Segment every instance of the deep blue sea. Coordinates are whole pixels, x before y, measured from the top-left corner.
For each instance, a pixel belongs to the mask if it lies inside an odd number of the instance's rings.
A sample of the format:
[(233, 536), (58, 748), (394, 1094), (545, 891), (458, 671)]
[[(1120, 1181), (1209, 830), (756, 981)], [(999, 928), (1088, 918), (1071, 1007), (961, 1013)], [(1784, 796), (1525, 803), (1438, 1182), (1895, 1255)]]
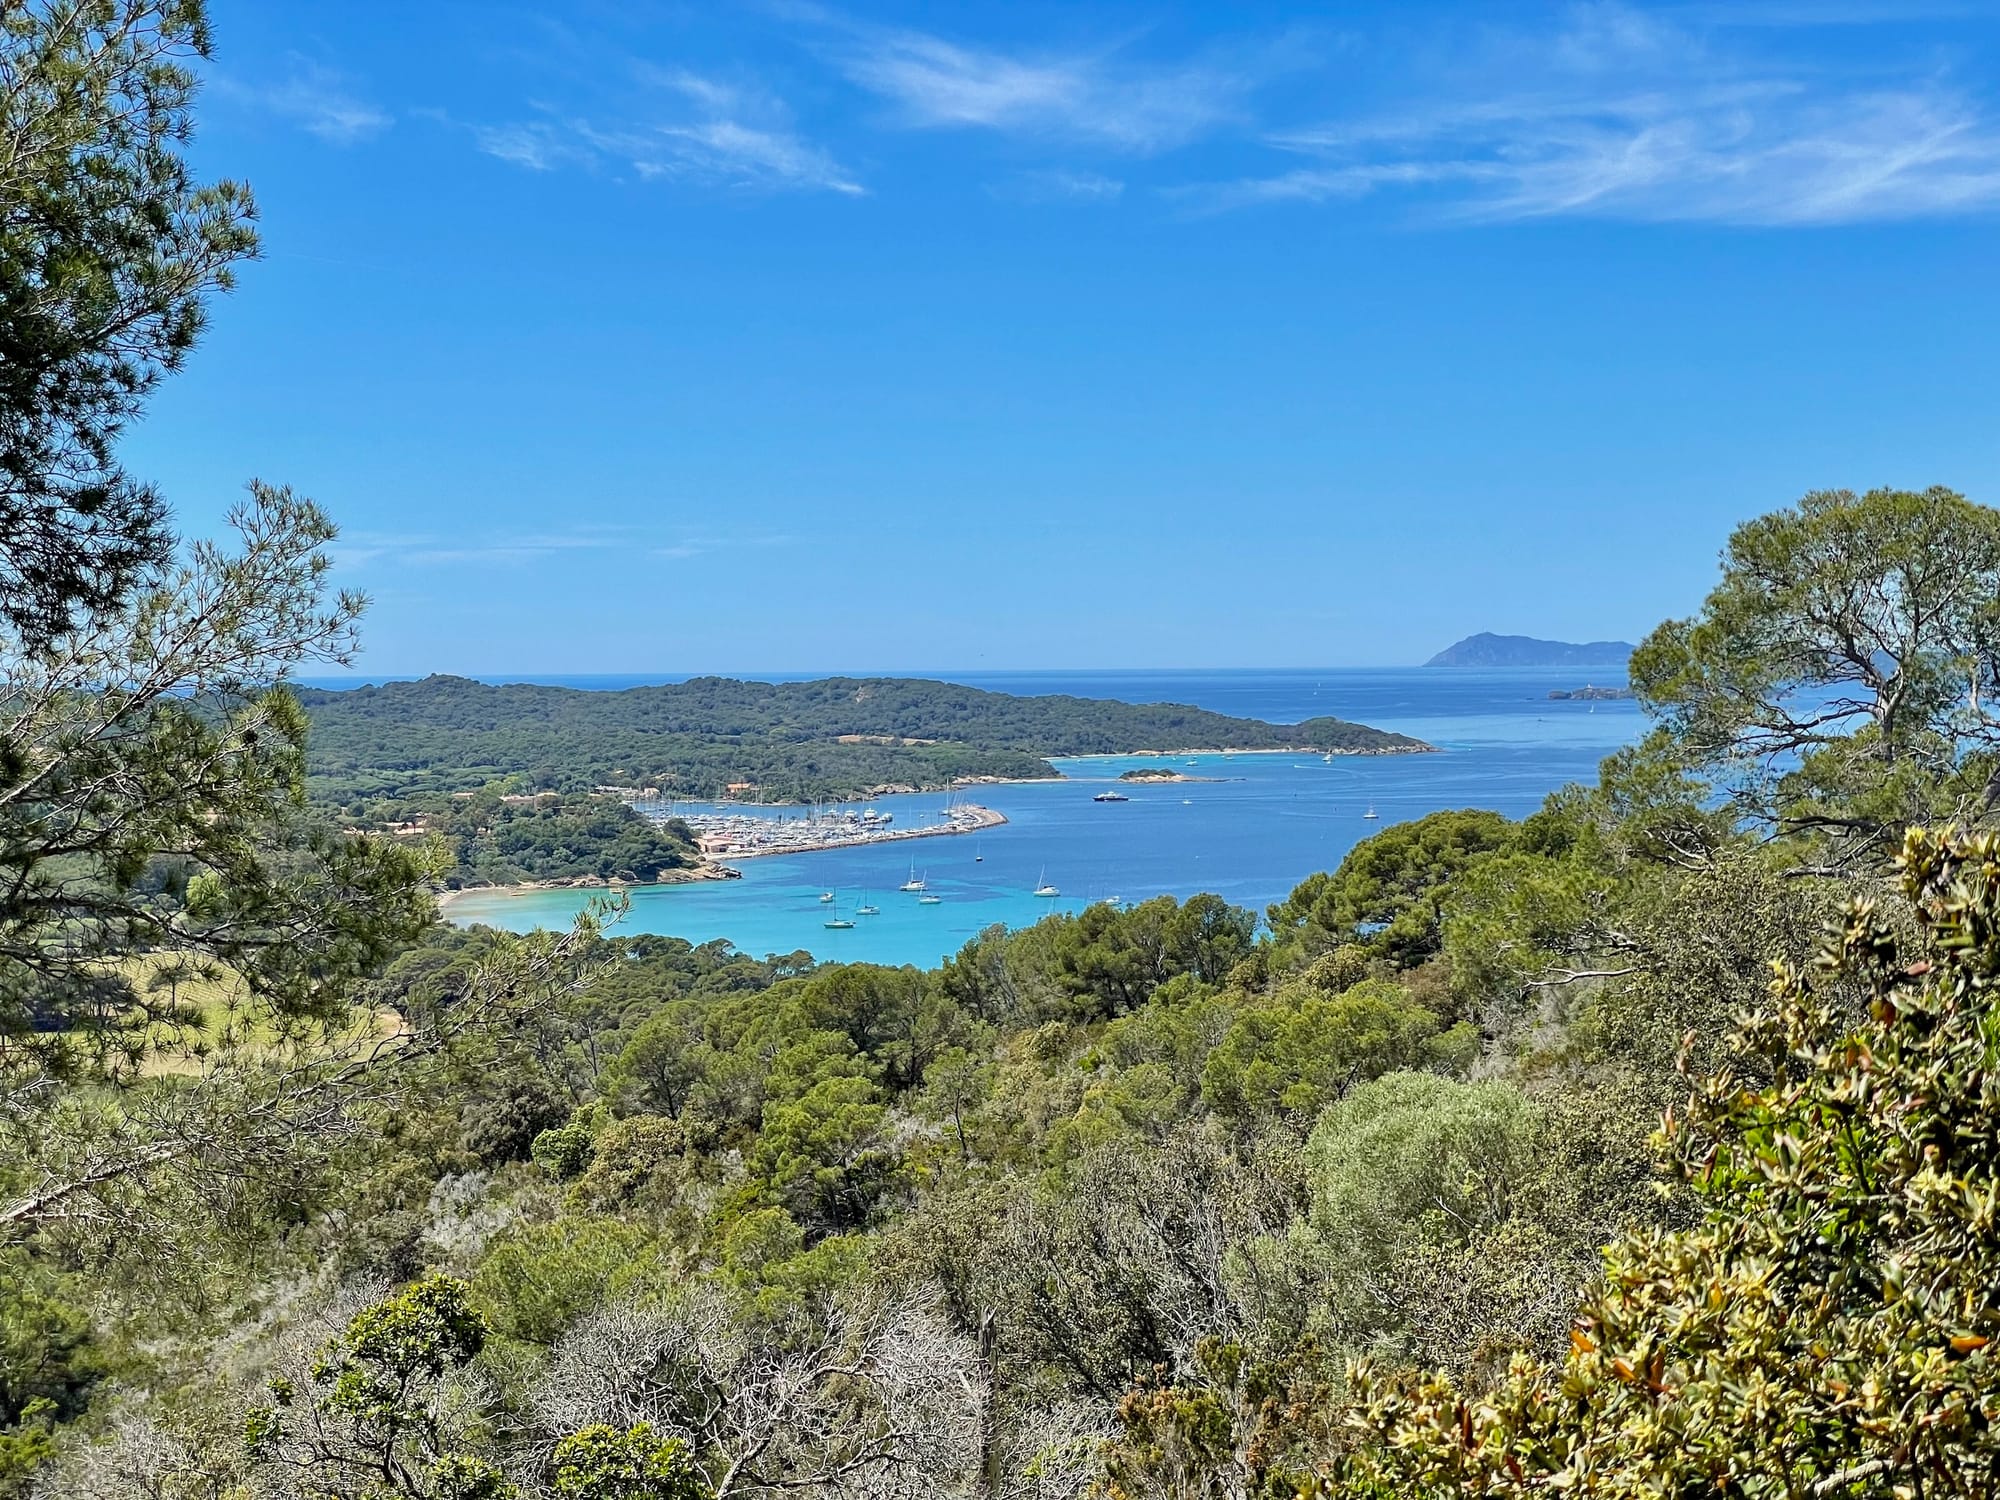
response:
[[(1170, 763), (1201, 782), (1125, 786), (1130, 802), (1102, 805), (1091, 800), (1126, 768), (1162, 765), (1157, 757), (1060, 761), (1065, 781), (975, 788), (966, 795), (1007, 815), (1007, 825), (983, 833), (743, 861), (741, 881), (638, 888), (619, 931), (675, 934), (697, 942), (721, 938), (753, 954), (807, 950), (822, 958), (933, 965), (991, 923), (1028, 924), (1052, 909), (1075, 911), (1096, 900), (1212, 892), (1260, 912), (1312, 871), (1333, 868), (1355, 843), (1387, 825), (1445, 808), (1480, 807), (1522, 817), (1565, 782), (1593, 779), (1601, 758), (1640, 735), (1644, 719), (1633, 702), (1551, 701), (1550, 689), (1577, 689), (1604, 676), (1577, 670), (1328, 669), (924, 674), (1015, 694), (1065, 693), (1140, 702), (1175, 702), (1282, 723), (1328, 714), (1423, 738), (1444, 753), (1395, 757), (1205, 756), (1195, 765)], [(520, 929), (567, 925), (588, 891), (463, 896), (447, 908), (451, 920)], [(944, 799), (933, 793), (876, 800), (903, 827), (931, 822)], [(669, 676), (491, 678), (607, 689), (678, 680)], [(913, 863), (943, 903), (925, 906), (899, 890)], [(866, 901), (881, 909), (849, 930), (827, 930), (823, 922)], [(1054, 901), (1031, 895), (1044, 879), (1062, 892)]]

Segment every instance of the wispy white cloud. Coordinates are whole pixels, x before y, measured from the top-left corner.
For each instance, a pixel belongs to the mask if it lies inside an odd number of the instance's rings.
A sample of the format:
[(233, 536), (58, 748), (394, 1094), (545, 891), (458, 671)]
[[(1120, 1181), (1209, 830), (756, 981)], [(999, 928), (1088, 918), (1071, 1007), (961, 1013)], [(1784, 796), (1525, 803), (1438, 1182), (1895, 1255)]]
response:
[(650, 549), (653, 555), (665, 560), (685, 560), (716, 552), (740, 549), (759, 549), (795, 545), (799, 539), (791, 534), (766, 533), (733, 535), (696, 535)]
[(1945, 215), (2000, 205), (2000, 122), (1946, 74), (1872, 69), (1864, 75), (1729, 50), (1715, 36), (1623, 4), (1577, 6), (1557, 32), (1489, 37), (1482, 55), (1457, 61), (1446, 78), (1417, 79), (1413, 92), (1432, 101), (1394, 114), (1349, 118), (1269, 136), (1270, 144), (1306, 163), (1193, 191), (1191, 201), (1211, 208), (1274, 201), (1325, 201), (1405, 188), (1453, 217), (1493, 219), (1576, 216), (1772, 225), (1811, 225)]
[(593, 152), (580, 144), (573, 128), (549, 119), (498, 125), (477, 125), (469, 127), (480, 151), (502, 161), (533, 171), (547, 171), (565, 163), (585, 164), (593, 160)]
[(589, 551), (647, 555), (665, 560), (683, 560), (720, 551), (788, 545), (797, 539), (786, 534), (692, 534), (663, 539), (640, 528), (621, 526), (584, 526), (574, 531), (507, 533), (479, 536), (367, 531), (344, 532), (328, 550), (335, 564), (351, 568), (379, 564), (421, 567), (448, 565), (513, 565), (536, 562), (559, 554)]
[(434, 534), (367, 531), (344, 532), (328, 550), (339, 565), (358, 566), (384, 561), (418, 566), (445, 563), (494, 562), (504, 563), (529, 561), (561, 552), (620, 548), (629, 544), (629, 534), (622, 528), (585, 527), (572, 532), (501, 534), (488, 537), (440, 536)]
[(1150, 152), (1177, 146), (1244, 117), (1244, 99), (1261, 80), (1258, 69), (1205, 62), (1158, 64), (1132, 59), (1121, 50), (1019, 53), (956, 43), (919, 31), (849, 27), (833, 55), (849, 79), (893, 105), (902, 124), (929, 128), (977, 128), (1091, 142), (1127, 151)]
[(226, 75), (218, 80), (223, 93), (284, 119), (324, 141), (337, 145), (350, 145), (379, 134), (393, 123), (390, 113), (359, 96), (342, 74), (320, 63), (293, 54), (288, 60), (289, 71), (275, 83), (253, 87)]
[(1124, 194), (1125, 182), (1093, 171), (1050, 169), (1019, 173), (989, 185), (988, 190), (994, 197), (1023, 203), (1112, 203)]
[(608, 141), (626, 154), (635, 170), (645, 177), (669, 177), (742, 187), (815, 189), (860, 196), (866, 190), (828, 153), (788, 131), (759, 128), (728, 119), (714, 119), (686, 125), (664, 125), (647, 132), (623, 132)]
[[(675, 180), (706, 186), (769, 191), (794, 190), (860, 195), (866, 190), (829, 152), (801, 137), (791, 125), (782, 104), (771, 96), (687, 71), (636, 63), (629, 70), (648, 86), (649, 97), (614, 118), (541, 106), (528, 120), (469, 127), (479, 148), (493, 157), (530, 170), (549, 171), (564, 167), (627, 170), (645, 180)], [(650, 102), (664, 91), (678, 106), (668, 113)]]

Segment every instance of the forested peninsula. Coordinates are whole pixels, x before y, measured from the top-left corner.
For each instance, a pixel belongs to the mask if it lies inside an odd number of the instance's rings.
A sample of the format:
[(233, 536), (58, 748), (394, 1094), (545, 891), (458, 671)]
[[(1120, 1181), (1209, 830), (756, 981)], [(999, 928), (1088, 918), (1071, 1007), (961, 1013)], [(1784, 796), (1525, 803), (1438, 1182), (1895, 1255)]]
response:
[(973, 780), (1054, 778), (1050, 757), (1193, 749), (1300, 750), (1348, 755), (1422, 753), (1434, 748), (1419, 740), (1328, 716), (1281, 725), (1173, 704), (1140, 705), (1063, 695), (1020, 697), (926, 679), (843, 677), (777, 684), (713, 677), (613, 692), (524, 684), (492, 685), (461, 677), (439, 675), (343, 691), (305, 690), (299, 696), (311, 719), (308, 783), (318, 800), (358, 808), (376, 799), (471, 791), (511, 777), (518, 792), (653, 787), (665, 798), (796, 802), (940, 788)]

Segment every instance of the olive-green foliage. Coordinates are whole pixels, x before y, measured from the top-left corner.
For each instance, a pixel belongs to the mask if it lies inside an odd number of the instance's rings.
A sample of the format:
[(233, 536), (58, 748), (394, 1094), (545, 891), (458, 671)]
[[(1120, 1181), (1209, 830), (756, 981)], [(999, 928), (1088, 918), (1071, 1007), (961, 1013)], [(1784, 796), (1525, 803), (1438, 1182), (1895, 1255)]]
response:
[(1617, 945), (1634, 861), (1618, 841), (1620, 826), (1596, 793), (1570, 787), (1550, 797), (1542, 810), (1522, 823), (1511, 846), (1471, 862), (1440, 894), (1441, 933), (1455, 988), (1467, 1001), (1518, 998), (1523, 985), (1551, 975), (1588, 969), (1607, 945)]
[[(1582, 1304), (1568, 1356), (1559, 1369), (1520, 1360), (1500, 1388), (1474, 1397), (1441, 1380), (1364, 1380), (1359, 1452), (1328, 1479), (1328, 1493), (1525, 1495), (1567, 1490), (1614, 1497), (1727, 1492), (1747, 1496), (1988, 1495), (2000, 1481), (2000, 1445), (1989, 1417), (2000, 1394), (1994, 1357), (2000, 1260), (2000, 1081), (1996, 1081), (1994, 978), (2000, 971), (2000, 840), (1911, 832), (1899, 860), (1903, 895), (1922, 915), (1923, 938), (1901, 937), (1870, 900), (1856, 901), (1839, 936), (1812, 966), (1783, 965), (1770, 1002), (1738, 1037), (1758, 1083), (1731, 1065), (1696, 1080), (1685, 1107), (1669, 1117), (1660, 1141), (1700, 1214), (1690, 1228), (1628, 1235), (1605, 1252), (1603, 1290)], [(1857, 1019), (1843, 991), (1858, 981), (1869, 997)]]
[(971, 1164), (976, 1133), (968, 1130), (968, 1122), (991, 1096), (994, 1068), (963, 1047), (953, 1046), (938, 1056), (928, 1067), (919, 1106), (929, 1118), (950, 1124), (963, 1164)]
[(581, 1111), (563, 1125), (544, 1130), (536, 1135), (530, 1149), (530, 1155), (537, 1165), (557, 1181), (566, 1181), (577, 1176), (590, 1164), (597, 1135), (602, 1126), (598, 1110)]
[(1769, 851), (1733, 851), (1722, 856), (1697, 879), (1679, 879), (1627, 895), (1620, 921), (1632, 950), (1620, 966), (1632, 965), (1637, 972), (1607, 983), (1580, 1016), (1593, 1046), (1634, 1066), (1638, 1079), (1652, 1081), (1657, 1113), (1681, 1091), (1674, 1073), (1676, 1053), (1684, 1050), (1690, 1070), (1708, 1073), (1731, 1058), (1736, 1021), (1765, 1003), (1773, 961), (1805, 962), (1841, 908), (1843, 889), (1834, 883), (1787, 878)]
[(89, 1388), (103, 1372), (104, 1356), (95, 1346), (90, 1319), (80, 1299), (87, 1289), (77, 1280), (17, 1249), (0, 1252), (0, 1429), (18, 1422), (33, 1404), (46, 1403), (51, 1416), (70, 1417), (80, 1410)]
[(644, 1115), (611, 1122), (592, 1140), (586, 1165), (577, 1179), (573, 1195), (575, 1203), (593, 1211), (606, 1213), (664, 1207), (686, 1174), (689, 1143), (686, 1131), (672, 1118)]
[(267, 1401), (250, 1409), (245, 1421), (245, 1450), (253, 1466), (279, 1482), (303, 1481), (308, 1492), (332, 1500), (512, 1500), (517, 1492), (494, 1464), (464, 1446), (471, 1435), (461, 1403), (440, 1397), (447, 1383), (458, 1378), (484, 1348), (488, 1331), (464, 1282), (435, 1275), (361, 1310), (321, 1351), (303, 1388), (284, 1376), (270, 1381)]
[(562, 1439), (553, 1451), (551, 1491), (556, 1500), (710, 1500), (711, 1493), (688, 1462), (686, 1443), (674, 1438), (657, 1436), (648, 1424), (641, 1422), (623, 1430), (600, 1424), (586, 1427)]
[(1418, 1241), (1433, 1243), (1464, 1238), (1507, 1219), (1523, 1178), (1533, 1171), (1539, 1134), (1534, 1106), (1515, 1084), (1499, 1081), (1464, 1083), (1432, 1074), (1404, 1072), (1363, 1084), (1329, 1108), (1314, 1129), (1305, 1152), (1312, 1185), (1311, 1223), (1344, 1273), (1362, 1278), (1392, 1260), (1399, 1247)]
[[(243, 1443), (254, 1471), (277, 1484), (282, 1492), (338, 1500), (516, 1500), (521, 1492), (491, 1452), (481, 1410), (492, 1398), (477, 1385), (471, 1370), (487, 1347), (488, 1328), (466, 1283), (435, 1274), (361, 1309), (321, 1351), (304, 1388), (283, 1376), (270, 1382), (267, 1400), (249, 1409)], [(548, 1491), (560, 1500), (709, 1500), (711, 1492), (694, 1469), (687, 1444), (640, 1422), (623, 1430), (598, 1423), (558, 1438), (548, 1459)]]
[(605, 1079), (606, 1094), (622, 1110), (678, 1118), (688, 1101), (690, 1092), (703, 1075), (703, 1022), (708, 1008), (696, 1001), (668, 1000), (641, 1024), (613, 1063)]
[(543, 1347), (553, 1344), (581, 1314), (615, 1297), (637, 1294), (667, 1282), (676, 1266), (672, 1248), (661, 1243), (649, 1225), (624, 1219), (575, 1217), (524, 1226), (500, 1236), (485, 1254), (472, 1280), (471, 1292), (496, 1336)]
[(460, 1142), (465, 1152), (480, 1163), (492, 1165), (529, 1159), (535, 1142), (546, 1132), (560, 1128), (566, 1121), (570, 1108), (559, 1090), (539, 1068), (528, 1066), (489, 1076), (481, 1085), (465, 1089), (459, 1108)]
[(1353, 1085), (1394, 1070), (1436, 1062), (1463, 1067), (1477, 1047), (1476, 1034), (1467, 1023), (1441, 1037), (1436, 1015), (1416, 1005), (1393, 982), (1369, 979), (1336, 995), (1319, 994), (1303, 984), (1284, 987), (1268, 1002), (1243, 1005), (1203, 1066), (1201, 1091), (1208, 1104), (1228, 1114), (1286, 1113), (1309, 1122)]
[(1093, 905), (1075, 917), (1041, 923), (1050, 951), (1044, 964), (1065, 998), (1046, 1008), (1053, 1013), (1080, 1020), (1102, 1020), (1134, 1010), (1171, 979), (1184, 974), (1206, 984), (1219, 984), (1251, 950), (1255, 915), (1204, 894), (1181, 904), (1163, 896), (1123, 909), (1104, 904)]
[(470, 1361), (484, 1345), (485, 1324), (471, 1306), (468, 1287), (447, 1277), (432, 1277), (356, 1314), (341, 1337), (326, 1349), (313, 1373), (326, 1388), (322, 1405), (361, 1421), (390, 1424), (400, 1421), (413, 1384), (422, 1379), (435, 1380), (451, 1367)]
[(1439, 901), (1444, 888), (1475, 860), (1511, 844), (1514, 826), (1498, 814), (1476, 810), (1440, 812), (1386, 829), (1354, 847), (1335, 872), (1311, 875), (1268, 912), (1268, 921), (1282, 954), (1302, 962), (1342, 944), (1355, 944), (1402, 967), (1411, 967), (1438, 953), (1442, 940)]
[(79, 1300), (85, 1289), (76, 1280), (18, 1250), (0, 1251), (0, 1497), (10, 1500), (26, 1494), (35, 1470), (53, 1453), (56, 1424), (75, 1419), (84, 1409), (93, 1388), (107, 1372), (107, 1356), (94, 1335), (90, 1319)]
[(825, 1230), (857, 1227), (868, 1222), (880, 1199), (893, 1182), (898, 1160), (887, 1128), (889, 1112), (876, 1086), (866, 1077), (838, 1076), (823, 1078), (793, 1097), (773, 1100), (766, 1106), (751, 1167), (800, 1221)]
[(1293, 1500), (1312, 1456), (1328, 1444), (1328, 1414), (1336, 1408), (1325, 1368), (1309, 1343), (1282, 1360), (1261, 1360), (1239, 1343), (1205, 1338), (1186, 1379), (1170, 1383), (1162, 1371), (1140, 1379), (1118, 1404), (1116, 1436), (1106, 1447), (1103, 1481), (1088, 1493), (1097, 1500)]

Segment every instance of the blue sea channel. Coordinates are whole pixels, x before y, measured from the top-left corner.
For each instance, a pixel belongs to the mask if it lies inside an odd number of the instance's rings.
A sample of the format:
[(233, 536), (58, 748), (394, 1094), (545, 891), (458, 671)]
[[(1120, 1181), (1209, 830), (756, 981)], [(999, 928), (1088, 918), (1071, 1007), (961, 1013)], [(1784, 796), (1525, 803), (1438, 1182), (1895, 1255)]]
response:
[[(1286, 723), (1326, 713), (1415, 736), (1440, 748), (1437, 755), (1346, 757), (1256, 754), (1058, 760), (1062, 781), (978, 787), (959, 795), (1004, 813), (1006, 824), (985, 832), (741, 861), (742, 880), (635, 888), (618, 932), (675, 935), (697, 943), (721, 939), (751, 954), (809, 952), (822, 959), (933, 965), (991, 924), (1017, 926), (1099, 901), (1211, 892), (1260, 912), (1313, 871), (1333, 868), (1356, 843), (1386, 826), (1442, 809), (1475, 807), (1523, 817), (1566, 782), (1593, 780), (1602, 757), (1638, 738), (1646, 721), (1632, 701), (1551, 700), (1548, 693), (1604, 682), (1603, 674), (1564, 669), (1470, 672), (1435, 669), (927, 674), (1014, 694), (1060, 693), (1192, 706)], [(522, 930), (567, 926), (591, 892), (466, 893), (448, 907), (450, 920)], [(907, 829), (940, 819), (942, 794), (886, 796), (869, 803)], [(1148, 785), (1118, 782), (1124, 770), (1164, 765), (1201, 780)], [(673, 678), (636, 677), (538, 679), (612, 689)], [(898, 889), (914, 871), (941, 900), (929, 905)], [(1098, 804), (1092, 796), (1114, 785), (1131, 800)], [(851, 929), (829, 930), (824, 923), (835, 914), (855, 921)], [(1061, 891), (1054, 899), (1032, 894), (1043, 883)], [(880, 915), (856, 916), (865, 903)]]

